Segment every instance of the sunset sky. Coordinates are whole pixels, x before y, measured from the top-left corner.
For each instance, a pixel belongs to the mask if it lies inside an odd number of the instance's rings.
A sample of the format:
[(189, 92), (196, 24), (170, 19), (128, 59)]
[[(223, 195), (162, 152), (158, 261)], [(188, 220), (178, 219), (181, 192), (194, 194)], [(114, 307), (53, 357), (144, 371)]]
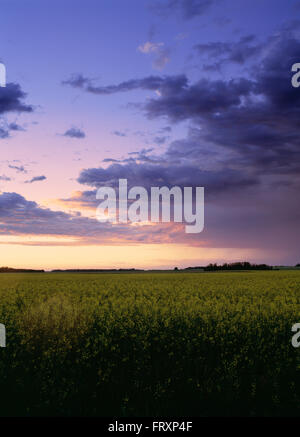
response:
[[(280, 264), (295, 264), (300, 261), (300, 209), (299, 200), (300, 178), (300, 88), (291, 87), (291, 66), (300, 59), (300, 1), (290, 0), (0, 0), (1, 14), (0, 39), (0, 59), (7, 69), (7, 86), (0, 89), (0, 266), (35, 268), (173, 268), (242, 260)], [(98, 222), (95, 215), (97, 206), (96, 191), (101, 186), (117, 186), (119, 178), (127, 178), (129, 186), (205, 187), (205, 229), (200, 234), (185, 234), (183, 225), (176, 223), (115, 224)]]

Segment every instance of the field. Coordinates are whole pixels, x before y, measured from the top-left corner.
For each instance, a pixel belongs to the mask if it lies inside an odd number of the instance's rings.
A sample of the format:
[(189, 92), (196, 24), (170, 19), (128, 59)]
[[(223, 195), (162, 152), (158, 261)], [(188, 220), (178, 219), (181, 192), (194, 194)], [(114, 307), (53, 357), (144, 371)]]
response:
[(69, 416), (153, 416), (166, 415), (211, 416), (220, 415), (273, 416), (300, 415), (300, 349), (291, 347), (292, 324), (300, 321), (300, 271), (269, 271), (265, 272), (169, 273), (76, 274), (57, 273), (33, 274), (0, 274), (0, 322), (7, 326), (7, 348), (0, 348), (0, 415), (38, 416), (42, 415)]

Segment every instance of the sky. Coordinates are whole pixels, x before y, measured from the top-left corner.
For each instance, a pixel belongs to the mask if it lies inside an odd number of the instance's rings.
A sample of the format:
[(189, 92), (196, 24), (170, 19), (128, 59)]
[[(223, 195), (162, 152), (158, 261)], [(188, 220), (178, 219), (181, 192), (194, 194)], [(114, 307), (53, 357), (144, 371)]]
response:
[[(248, 260), (252, 262), (288, 265), (300, 262), (299, 201), (300, 177), (300, 89), (291, 86), (291, 66), (300, 60), (300, 3), (294, 0), (105, 0), (0, 0), (1, 14), (0, 39), (0, 61), (6, 66), (7, 86), (0, 89), (0, 266), (32, 268), (169, 268)], [(99, 223), (96, 219), (96, 190), (103, 186), (117, 187), (119, 178), (127, 178), (129, 187), (141, 186), (149, 190), (154, 186), (205, 187), (205, 223), (203, 233), (187, 235), (181, 223)]]

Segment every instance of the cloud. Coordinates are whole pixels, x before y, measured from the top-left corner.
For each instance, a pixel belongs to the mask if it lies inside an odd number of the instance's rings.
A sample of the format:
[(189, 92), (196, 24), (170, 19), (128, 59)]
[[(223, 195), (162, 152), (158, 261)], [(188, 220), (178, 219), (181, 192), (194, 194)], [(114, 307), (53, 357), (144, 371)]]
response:
[(25, 129), (21, 126), (15, 122), (10, 122), (8, 126), (9, 130), (14, 131), (25, 131)]
[[(48, 208), (42, 208), (36, 202), (27, 200), (19, 194), (14, 192), (4, 192), (0, 194), (0, 217), (1, 223), (0, 232), (0, 236), (8, 236), (21, 237), (13, 244), (36, 245), (112, 245), (145, 243), (149, 242), (153, 243), (170, 242), (176, 238), (176, 235), (178, 240), (178, 229), (182, 228), (182, 225), (169, 223), (159, 224), (152, 226), (149, 234), (149, 225), (133, 226), (129, 226), (122, 224), (100, 223), (95, 219), (81, 216), (78, 212), (72, 214), (61, 211), (55, 211)], [(24, 240), (22, 237), (30, 235), (39, 236), (46, 236), (50, 238), (48, 242), (43, 239), (32, 241), (29, 239)], [(51, 237), (71, 237), (73, 241), (51, 241)], [(72, 202), (66, 200), (60, 201), (66, 203), (71, 204), (75, 201), (73, 198)], [(74, 198), (78, 199), (78, 195)]]
[[(82, 233), (82, 221), (80, 216), (76, 215), (72, 215), (59, 211), (53, 211), (48, 208), (41, 208), (36, 202), (27, 200), (18, 193), (10, 192), (4, 192), (0, 194), (0, 218), (2, 224), (0, 234), (9, 234), (13, 233), (19, 235), (23, 234), (46, 235), (80, 235), (80, 229)], [(77, 231), (74, 229), (74, 223), (80, 224)], [(89, 222), (89, 220), (83, 220), (83, 222)], [(70, 232), (70, 226), (72, 226), (72, 232)], [(75, 222), (72, 221), (74, 218)]]
[[(271, 174), (297, 174), (300, 168), (299, 123), (300, 95), (297, 89), (291, 87), (291, 65), (298, 60), (300, 49), (300, 41), (288, 31), (280, 33), (268, 39), (259, 50), (258, 64), (251, 67), (246, 77), (236, 77), (228, 80), (222, 79), (203, 78), (192, 84), (185, 75), (167, 76), (151, 76), (140, 79), (134, 79), (114, 85), (98, 87), (84, 87), (85, 91), (105, 95), (138, 89), (157, 91), (157, 95), (147, 99), (145, 103), (134, 106), (143, 110), (148, 119), (161, 118), (167, 119), (172, 123), (187, 121), (198, 127), (193, 136), (197, 138), (195, 150), (199, 149), (199, 156), (208, 147), (212, 153), (222, 153), (226, 158), (225, 165), (246, 169), (256, 174), (263, 170)], [(227, 56), (245, 63), (247, 58), (241, 58), (237, 49), (254, 41), (252, 35), (239, 40), (235, 47), (231, 44), (223, 47), (221, 43), (205, 46), (205, 50), (216, 55), (225, 50)], [(164, 161), (166, 157), (162, 155), (160, 158), (147, 156), (144, 160), (156, 162)], [(181, 149), (175, 150), (174, 142), (168, 150), (178, 155)]]
[(90, 83), (90, 79), (86, 78), (81, 74), (73, 74), (70, 79), (63, 81), (62, 82), (63, 85), (70, 85), (75, 88), (83, 88)]
[(215, 42), (203, 43), (195, 45), (194, 47), (197, 51), (199, 55), (206, 55), (210, 58), (217, 60), (216, 64), (221, 64), (225, 62), (231, 62), (239, 64), (243, 64), (247, 61), (252, 57), (256, 57), (260, 55), (263, 48), (263, 44), (254, 44), (255, 40), (255, 35), (248, 35), (241, 38), (236, 42)]
[(202, 186), (209, 187), (210, 192), (217, 193), (236, 189), (239, 190), (246, 186), (257, 184), (257, 180), (248, 176), (237, 170), (230, 169), (219, 171), (215, 170), (203, 170), (190, 162), (186, 163), (180, 162), (169, 165), (167, 161), (163, 162), (154, 160), (149, 163), (144, 161), (140, 163), (134, 162), (130, 162), (125, 164), (113, 163), (107, 168), (91, 168), (82, 170), (77, 180), (79, 183), (95, 187), (110, 186), (117, 188), (119, 179), (126, 178), (130, 186), (142, 186), (146, 188), (153, 186), (166, 186), (170, 187), (176, 185), (181, 187), (188, 186)]
[(149, 149), (143, 149), (139, 151), (137, 151), (129, 152), (128, 155), (136, 155), (138, 156), (145, 155), (153, 151), (155, 149), (151, 148), (147, 148)]
[(164, 45), (164, 43), (160, 42), (159, 43), (155, 43), (148, 41), (143, 44), (139, 46), (138, 45), (138, 50), (142, 53), (146, 54), (153, 53), (157, 53)]
[(0, 181), (11, 181), (11, 178), (4, 175), (0, 175)]
[(141, 53), (155, 55), (154, 61), (153, 62), (153, 66), (155, 69), (162, 70), (170, 60), (170, 49), (164, 47), (164, 43), (160, 42), (156, 43), (148, 41), (138, 47), (138, 49)]
[[(14, 236), (15, 240), (12, 244), (33, 245), (45, 246), (50, 245), (124, 245), (148, 243), (155, 244), (187, 244), (191, 246), (217, 248), (223, 247), (234, 248), (254, 248), (256, 253), (261, 247), (266, 254), (268, 249), (273, 259), (279, 256), (292, 260), (297, 257), (300, 240), (299, 233), (292, 232), (299, 223), (299, 217), (295, 217), (295, 207), (289, 198), (280, 193), (284, 201), (275, 193), (267, 200), (256, 195), (256, 206), (260, 206), (256, 210), (246, 197), (237, 200), (235, 208), (220, 203), (216, 209), (206, 206), (206, 225), (203, 233), (196, 235), (184, 234), (184, 224), (176, 223), (139, 224), (139, 226), (104, 223), (99, 223), (94, 219), (82, 216), (78, 213), (67, 213), (40, 207), (36, 202), (29, 201), (19, 194), (11, 192), (0, 193), (0, 236)], [(61, 204), (72, 207), (90, 200), (90, 208), (96, 208), (95, 190), (88, 192), (77, 192), (71, 199), (62, 199)], [(0, 237), (0, 243), (7, 244), (7, 240)], [(282, 227), (282, 222), (290, 224), (286, 228)], [(279, 200), (282, 207), (277, 209)], [(278, 253), (278, 244), (282, 251)], [(274, 206), (277, 213), (274, 217)], [(35, 239), (27, 238), (35, 235)]]
[(85, 134), (82, 130), (78, 128), (73, 127), (69, 129), (62, 135), (65, 136), (72, 138), (80, 139), (85, 138), (86, 135)]
[(59, 211), (53, 211), (48, 208), (41, 208), (36, 202), (27, 200), (18, 193), (10, 192), (4, 192), (0, 194), (0, 214), (1, 224), (0, 234), (5, 235), (26, 235), (30, 234), (35, 235), (70, 235), (79, 236), (84, 233), (84, 225), (90, 223), (88, 219), (83, 219), (77, 214), (72, 215)]
[(10, 112), (33, 112), (33, 107), (24, 103), (23, 101), (26, 97), (26, 93), (22, 91), (20, 85), (15, 83), (8, 83), (6, 87), (0, 87), (0, 114), (4, 114)]
[(31, 179), (27, 181), (24, 182), (26, 183), (31, 183), (39, 181), (42, 181), (47, 179), (46, 176), (42, 175), (40, 176), (33, 177), (32, 179)]
[(104, 159), (103, 162), (110, 163), (133, 164), (139, 162), (144, 162), (156, 164), (163, 162), (165, 161), (161, 159), (161, 155), (157, 157), (153, 155), (149, 155), (154, 149), (152, 148), (148, 148), (150, 149), (143, 149), (139, 151), (130, 152), (128, 153), (129, 157), (120, 159), (108, 158)]
[[(111, 164), (106, 168), (99, 167), (82, 169), (77, 182), (93, 188), (94, 193), (99, 186), (107, 185), (116, 187), (120, 178), (126, 178), (130, 186), (143, 186), (147, 188), (154, 186), (204, 186), (206, 199), (206, 223), (204, 232), (195, 237), (193, 244), (214, 247), (257, 247), (280, 251), (285, 250), (290, 256), (297, 256), (300, 239), (298, 227), (300, 216), (300, 208), (296, 201), (300, 188), (300, 152), (299, 129), (300, 92), (291, 86), (291, 65), (299, 60), (300, 40), (289, 30), (268, 38), (262, 45), (256, 43), (253, 37), (239, 39), (236, 44), (222, 43), (202, 45), (201, 49), (210, 57), (223, 58), (247, 68), (243, 78), (237, 72), (233, 78), (217, 80), (209, 76), (192, 83), (185, 75), (169, 76), (152, 76), (100, 87), (99, 94), (110, 94), (138, 89), (154, 90), (159, 92), (137, 106), (150, 119), (163, 119), (175, 124), (185, 120), (189, 125), (188, 136), (171, 142), (165, 150), (158, 154), (153, 151), (131, 153), (128, 158), (105, 160)], [(85, 194), (79, 199), (85, 205)], [(247, 48), (242, 55), (239, 51), (242, 47)], [(187, 241), (188, 237), (181, 235), (181, 239)]]
[(8, 166), (10, 169), (14, 169), (15, 170), (19, 173), (27, 173), (27, 170), (25, 169), (23, 165), (19, 166), (17, 166), (9, 164)]
[(121, 92), (127, 92), (139, 89), (156, 91), (162, 87), (166, 88), (169, 87), (175, 88), (179, 86), (182, 86), (187, 83), (187, 79), (185, 75), (180, 75), (171, 77), (149, 76), (145, 78), (139, 79), (133, 79), (126, 81), (120, 83), (116, 85), (100, 86), (95, 86), (91, 79), (85, 78), (85, 80), (77, 80), (78, 75), (74, 75), (70, 78), (62, 83), (76, 88), (80, 88), (85, 91), (89, 93), (100, 95), (110, 95), (115, 94)]
[[(82, 205), (90, 205), (97, 188), (104, 185), (117, 187), (119, 178), (126, 178), (130, 186), (198, 186), (205, 186), (206, 225), (203, 233), (196, 236), (190, 244), (214, 247), (241, 247), (268, 248), (273, 251), (286, 251), (288, 257), (295, 257), (299, 252), (300, 236), (299, 231), (300, 207), (296, 201), (300, 188), (300, 150), (299, 131), (300, 91), (291, 86), (291, 66), (299, 60), (300, 42), (291, 26), (259, 43), (251, 35), (238, 39), (236, 43), (220, 41), (199, 44), (195, 49), (210, 60), (236, 64), (229, 80), (224, 74), (220, 79), (202, 73), (200, 79), (193, 82), (185, 75), (162, 76), (158, 75), (132, 79), (115, 84), (97, 86), (90, 79), (69, 81), (70, 85), (101, 96), (136, 90), (154, 91), (152, 96), (134, 107), (140, 109), (148, 119), (162, 119), (172, 125), (184, 121), (189, 127), (186, 137), (173, 141), (161, 152), (140, 150), (120, 159), (106, 157), (107, 167), (95, 167), (83, 169), (78, 178), (78, 182), (91, 188), (88, 196), (83, 192), (71, 201)], [(168, 228), (173, 242), (188, 241), (181, 228), (173, 228)], [(154, 227), (153, 239), (158, 238)], [(151, 242), (152, 231), (146, 239)]]
[(179, 76), (175, 77), (165, 77), (158, 88), (159, 92), (159, 98), (150, 98), (143, 106), (143, 108), (149, 118), (161, 117), (166, 116), (173, 122), (193, 118), (198, 118), (202, 115), (215, 113), (228, 110), (231, 107), (237, 107), (241, 104), (243, 99), (251, 94), (254, 90), (254, 83), (250, 80), (245, 78), (231, 79), (230, 81), (218, 80), (212, 80), (204, 78), (193, 84), (189, 84), (186, 76)]
[(10, 123), (6, 123), (8, 122), (4, 119), (2, 117), (0, 120), (1, 125), (0, 128), (0, 139), (5, 139), (10, 137), (10, 133), (13, 131), (25, 131), (25, 129), (16, 123), (14, 122)]
[(126, 133), (116, 130), (112, 132), (113, 135), (121, 137), (125, 137), (127, 136)]
[[(234, 164), (231, 160), (231, 169), (228, 161), (220, 164), (219, 168), (202, 169), (203, 163), (207, 164), (206, 156), (199, 148), (196, 138), (194, 144), (191, 137), (189, 144), (187, 139), (180, 144), (172, 144), (165, 156), (165, 162), (150, 163), (146, 162), (114, 163), (107, 168), (91, 168), (83, 170), (78, 178), (78, 182), (95, 188), (77, 195), (75, 199), (69, 199), (82, 207), (93, 207), (97, 188), (101, 186), (111, 186), (117, 189), (119, 178), (126, 178), (128, 182), (128, 188), (135, 186), (142, 186), (150, 192), (151, 187), (156, 186), (205, 187), (205, 227), (203, 233), (191, 237), (185, 233), (182, 227), (172, 227), (172, 223), (164, 229), (168, 233), (168, 241), (174, 243), (181, 243), (204, 247), (229, 247), (263, 249), (286, 251), (291, 258), (296, 256), (300, 242), (300, 237), (297, 231), (300, 215), (300, 207), (294, 203), (299, 189), (299, 183), (294, 186), (285, 185), (279, 181), (275, 191), (274, 181), (265, 180), (246, 168), (234, 169)], [(147, 237), (147, 242), (156, 241), (158, 228), (153, 227)], [(213, 155), (214, 166), (218, 159)], [(173, 153), (176, 149), (177, 154)]]
[(176, 121), (190, 118), (194, 112), (196, 117), (202, 112), (212, 112), (224, 110), (231, 106), (237, 106), (241, 103), (241, 99), (253, 92), (254, 82), (246, 78), (234, 79), (227, 82), (222, 80), (213, 81), (208, 79), (202, 79), (194, 84), (190, 85), (187, 77), (183, 74), (174, 76), (151, 76), (141, 79), (134, 79), (115, 85), (111, 85), (100, 87), (89, 86), (84, 88), (85, 91), (101, 95), (108, 95), (120, 92), (126, 92), (139, 89), (146, 90), (158, 91), (159, 98), (150, 98), (143, 107), (147, 115), (151, 118), (167, 115), (172, 121)]
[(271, 174), (297, 174), (300, 169), (299, 121), (300, 97), (299, 91), (291, 86), (291, 66), (298, 58), (300, 50), (300, 39), (284, 34), (268, 40), (263, 49), (264, 55), (259, 60), (259, 64), (250, 69), (249, 77), (217, 80), (204, 78), (191, 85), (185, 76), (164, 77), (157, 81), (159, 97), (147, 99), (146, 103), (139, 106), (149, 118), (167, 118), (173, 123), (185, 120), (192, 122), (200, 127), (197, 134), (199, 149), (203, 149), (204, 145), (210, 145), (211, 150), (221, 147), (228, 153), (234, 154), (235, 166), (251, 168), (253, 172), (266, 171)]
[(0, 139), (5, 139), (9, 137), (9, 130), (5, 128), (1, 127), (0, 128)]

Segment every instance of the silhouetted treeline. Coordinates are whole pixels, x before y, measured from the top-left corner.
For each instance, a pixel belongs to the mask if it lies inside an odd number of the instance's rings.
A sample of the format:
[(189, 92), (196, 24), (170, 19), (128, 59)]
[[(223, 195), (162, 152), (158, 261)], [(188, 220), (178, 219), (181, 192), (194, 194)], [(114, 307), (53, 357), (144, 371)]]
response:
[(43, 270), (25, 269), (22, 268), (22, 269), (7, 267), (0, 267), (0, 273), (42, 273), (45, 271)]
[(224, 263), (223, 265), (213, 264), (212, 263), (205, 267), (204, 268), (205, 271), (229, 270), (271, 270), (274, 268), (273, 267), (266, 264), (252, 264), (248, 262), (235, 262), (233, 263)]
[[(221, 265), (219, 265), (215, 263), (211, 263), (206, 266), (200, 266), (188, 267), (182, 270), (187, 271), (204, 271), (235, 270), (271, 270), (274, 268), (273, 267), (266, 264), (252, 264), (248, 262), (236, 262), (232, 263), (225, 263)], [(174, 270), (178, 271), (177, 267), (176, 266)]]

